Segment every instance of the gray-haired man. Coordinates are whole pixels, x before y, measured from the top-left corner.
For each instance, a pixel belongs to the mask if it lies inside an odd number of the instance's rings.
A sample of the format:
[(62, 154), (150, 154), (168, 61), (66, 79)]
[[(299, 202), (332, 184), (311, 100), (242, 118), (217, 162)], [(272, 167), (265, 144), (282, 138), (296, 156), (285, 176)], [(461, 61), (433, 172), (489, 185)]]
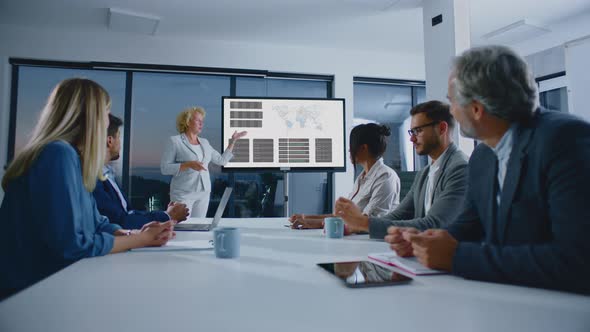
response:
[(391, 227), (386, 240), (400, 256), (414, 255), (425, 265), (431, 268), (446, 270), (463, 277), (488, 281), (521, 284), (590, 294), (590, 265), (587, 260), (590, 255), (590, 210), (586, 199), (590, 196), (590, 124), (571, 115), (557, 112), (544, 112), (537, 109), (538, 99), (536, 85), (523, 59), (508, 48), (499, 45), (470, 49), (455, 59), (448, 86), (448, 97), (451, 102), (451, 111), (460, 124), (462, 135), (483, 140), (473, 153), (468, 165), (468, 186), (464, 209), (455, 222), (445, 230), (428, 230), (420, 234)]

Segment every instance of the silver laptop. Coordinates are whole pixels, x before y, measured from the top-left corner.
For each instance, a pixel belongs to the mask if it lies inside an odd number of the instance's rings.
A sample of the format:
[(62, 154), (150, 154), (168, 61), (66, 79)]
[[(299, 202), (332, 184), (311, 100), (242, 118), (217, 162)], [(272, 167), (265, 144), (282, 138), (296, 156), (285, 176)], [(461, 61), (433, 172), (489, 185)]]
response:
[(226, 187), (219, 204), (214, 217), (212, 223), (201, 224), (195, 223), (180, 223), (174, 226), (174, 230), (179, 231), (209, 231), (213, 229), (218, 225), (223, 214), (228, 201), (232, 191), (232, 187)]

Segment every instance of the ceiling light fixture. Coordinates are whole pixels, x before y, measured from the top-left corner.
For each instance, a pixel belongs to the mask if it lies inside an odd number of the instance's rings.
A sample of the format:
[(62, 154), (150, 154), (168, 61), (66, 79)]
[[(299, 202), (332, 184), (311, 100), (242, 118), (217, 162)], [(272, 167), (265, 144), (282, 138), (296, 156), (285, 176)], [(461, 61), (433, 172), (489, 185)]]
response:
[(539, 24), (533, 23), (528, 19), (521, 20), (483, 35), (482, 38), (490, 42), (504, 44), (511, 44), (531, 39), (550, 32), (551, 30)]
[(109, 8), (108, 13), (108, 28), (114, 31), (127, 32), (151, 35), (155, 35), (160, 21), (159, 17), (153, 15), (137, 13), (126, 10), (114, 8)]

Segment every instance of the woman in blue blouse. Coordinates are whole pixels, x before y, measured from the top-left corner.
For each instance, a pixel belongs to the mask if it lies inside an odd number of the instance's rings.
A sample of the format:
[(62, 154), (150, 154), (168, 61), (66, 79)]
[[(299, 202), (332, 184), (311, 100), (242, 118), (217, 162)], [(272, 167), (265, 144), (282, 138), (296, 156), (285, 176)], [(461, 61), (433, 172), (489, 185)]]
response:
[(139, 247), (164, 245), (173, 235), (173, 222), (147, 224), (142, 230), (133, 232), (122, 229), (98, 213), (92, 194), (97, 180), (102, 174), (110, 99), (106, 91), (98, 84), (90, 80), (77, 78), (63, 81), (57, 85), (51, 94), (28, 143), (10, 164), (2, 180), (2, 184), (5, 194), (0, 210), (0, 225), (8, 232), (0, 244), (0, 299), (22, 289), (83, 258), (120, 252)]

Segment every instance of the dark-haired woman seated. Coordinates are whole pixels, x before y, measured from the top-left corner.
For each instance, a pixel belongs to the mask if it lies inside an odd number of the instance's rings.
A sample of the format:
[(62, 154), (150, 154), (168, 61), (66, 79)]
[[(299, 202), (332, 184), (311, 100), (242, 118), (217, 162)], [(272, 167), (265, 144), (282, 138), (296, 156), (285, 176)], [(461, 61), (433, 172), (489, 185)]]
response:
[[(370, 123), (356, 126), (351, 131), (349, 140), (350, 144), (350, 157), (355, 169), (357, 165), (363, 166), (363, 172), (356, 178), (352, 192), (347, 196), (368, 216), (383, 216), (399, 204), (400, 180), (394, 170), (384, 164), (382, 158), (387, 146), (386, 139), (391, 133), (387, 126)], [(322, 215), (293, 214), (289, 219), (292, 229), (324, 228), (324, 218), (334, 216), (330, 214)], [(355, 230), (346, 228), (347, 233)]]

